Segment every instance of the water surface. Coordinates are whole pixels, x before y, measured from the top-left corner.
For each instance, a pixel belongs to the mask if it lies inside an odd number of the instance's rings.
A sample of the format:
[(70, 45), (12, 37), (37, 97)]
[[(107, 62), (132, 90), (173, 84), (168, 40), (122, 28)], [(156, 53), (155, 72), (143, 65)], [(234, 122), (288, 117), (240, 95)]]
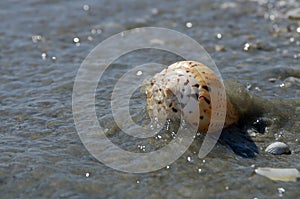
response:
[[(299, 7), (298, 1), (177, 1), (164, 2), (158, 1), (91, 1), (11, 1), (5, 0), (0, 2), (0, 64), (1, 72), (0, 87), (1, 131), (0, 182), (1, 198), (26, 198), (35, 197), (70, 198), (237, 198), (276, 198), (280, 196), (277, 188), (285, 188), (284, 198), (296, 198), (300, 195), (299, 182), (276, 182), (254, 174), (255, 167), (279, 167), (300, 168), (299, 132), (300, 104), (299, 100), (300, 74), (299, 69), (300, 23), (299, 19), (290, 19), (285, 13)], [(247, 92), (258, 96), (250, 107), (248, 94), (241, 95), (231, 92), (232, 96), (240, 106), (248, 108), (240, 124), (224, 131), (220, 142), (204, 160), (198, 158), (196, 153), (201, 142), (201, 138), (197, 138), (195, 142), (179, 160), (162, 170), (145, 174), (131, 174), (118, 172), (102, 164), (89, 154), (80, 140), (75, 128), (72, 115), (72, 92), (74, 79), (82, 61), (97, 44), (113, 34), (129, 29), (144, 26), (155, 26), (173, 29), (188, 35), (198, 41), (210, 54), (216, 63), (225, 80), (238, 81)], [(97, 90), (97, 106), (99, 122), (106, 125), (112, 139), (121, 145), (139, 151), (137, 143), (120, 140), (117, 135), (121, 133), (110, 119), (109, 110), (109, 96), (114, 83), (127, 69), (137, 64), (152, 62), (170, 64), (178, 61), (178, 57), (158, 52), (144, 51), (124, 56), (115, 62), (106, 80)], [(265, 147), (277, 140), (288, 143), (292, 151), (292, 155), (273, 156), (264, 152)], [(134, 110), (143, 106), (142, 94), (137, 92), (135, 100), (131, 104), (132, 114), (140, 120), (144, 115), (137, 115)], [(234, 88), (239, 89), (238, 84), (234, 83)]]

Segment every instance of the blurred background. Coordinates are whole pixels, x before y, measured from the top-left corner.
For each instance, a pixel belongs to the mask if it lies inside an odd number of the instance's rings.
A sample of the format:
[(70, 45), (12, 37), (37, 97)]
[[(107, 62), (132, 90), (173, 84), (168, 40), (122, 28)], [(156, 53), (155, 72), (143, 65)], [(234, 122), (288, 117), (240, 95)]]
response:
[[(296, 198), (300, 195), (299, 182), (283, 182), (273, 181), (254, 174), (254, 168), (258, 166), (289, 167), (300, 168), (299, 132), (300, 98), (300, 2), (295, 0), (279, 1), (274, 0), (230, 1), (213, 0), (191, 1), (164, 1), (112, 0), (60, 1), (30, 0), (26, 1), (2, 0), (0, 4), (0, 74), (0, 120), (0, 182), (1, 198), (36, 198), (40, 197), (55, 198), (224, 198), (277, 198), (281, 196), (288, 198)], [(276, 128), (271, 128), (262, 135), (251, 136), (260, 151), (255, 157), (247, 158), (238, 155), (225, 145), (218, 144), (212, 153), (203, 160), (199, 160), (192, 146), (185, 155), (173, 164), (161, 170), (145, 174), (132, 174), (122, 173), (105, 166), (90, 155), (81, 142), (74, 126), (72, 114), (72, 92), (74, 79), (82, 61), (95, 46), (108, 37), (125, 30), (144, 26), (171, 28), (192, 37), (204, 47), (216, 63), (224, 78), (237, 80), (250, 92), (270, 101), (287, 113), (287, 122)], [(132, 55), (118, 62), (111, 78), (116, 78), (122, 74), (122, 67), (133, 65), (135, 59), (168, 63), (176, 62), (176, 56), (149, 53), (145, 50), (138, 58)], [(274, 156), (264, 153), (263, 149), (274, 140), (282, 140), (291, 147), (292, 155)], [(109, 82), (98, 90), (105, 93), (110, 86)], [(104, 105), (98, 108), (109, 108)]]

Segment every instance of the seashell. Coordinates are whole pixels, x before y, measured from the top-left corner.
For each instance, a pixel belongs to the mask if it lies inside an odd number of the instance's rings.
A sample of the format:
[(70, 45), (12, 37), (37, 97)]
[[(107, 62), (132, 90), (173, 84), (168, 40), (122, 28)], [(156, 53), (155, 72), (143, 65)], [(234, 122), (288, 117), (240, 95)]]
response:
[(259, 168), (255, 169), (255, 173), (266, 177), (272, 180), (287, 181), (295, 181), (299, 180), (300, 176), (300, 175), (299, 171), (295, 168), (275, 168), (261, 167), (263, 168)]
[[(219, 79), (211, 69), (201, 63), (193, 61), (181, 61), (173, 64), (159, 73), (156, 74), (145, 87), (146, 97), (147, 95), (146, 104), (146, 109), (150, 118), (155, 120), (166, 117), (173, 118), (171, 117), (179, 118), (182, 114), (190, 124), (198, 123), (198, 131), (206, 133), (210, 124), (212, 113), (211, 92), (216, 92), (219, 88), (213, 85), (221, 85)], [(225, 101), (223, 109), (226, 105), (226, 112), (219, 115), (213, 119), (217, 120), (226, 115), (224, 127), (226, 127), (238, 121), (239, 117), (238, 113), (228, 98), (222, 98), (227, 100)], [(222, 103), (215, 101), (220, 107)], [(215, 127), (218, 128), (223, 128), (223, 123), (222, 126)]]
[(282, 142), (275, 142), (271, 144), (265, 149), (265, 152), (272, 153), (270, 154), (276, 155), (287, 154), (291, 154), (291, 152), (288, 145)]

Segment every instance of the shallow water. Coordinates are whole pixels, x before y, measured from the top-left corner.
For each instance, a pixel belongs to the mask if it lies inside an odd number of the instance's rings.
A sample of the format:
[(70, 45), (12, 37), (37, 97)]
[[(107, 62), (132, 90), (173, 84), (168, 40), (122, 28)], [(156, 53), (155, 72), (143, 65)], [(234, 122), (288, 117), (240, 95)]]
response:
[[(0, 182), (1, 198), (26, 198), (35, 197), (70, 198), (214, 198), (279, 198), (278, 188), (284, 188), (283, 198), (296, 198), (300, 195), (299, 182), (285, 182), (273, 181), (254, 174), (255, 167), (287, 167), (300, 169), (299, 131), (300, 105), (300, 60), (300, 19), (289, 19), (286, 15), (287, 11), (300, 7), (299, 1), (200, 1), (172, 1), (168, 2), (154, 1), (93, 1), (37, 1), (31, 0), (22, 2), (5, 0), (0, 2), (0, 63), (1, 73), (0, 86), (1, 131)], [(108, 167), (98, 161), (85, 149), (76, 131), (72, 114), (72, 90), (75, 77), (81, 63), (86, 56), (97, 44), (113, 34), (129, 29), (144, 26), (155, 26), (173, 29), (188, 35), (198, 41), (210, 54), (221, 72), (224, 79), (239, 81), (249, 93), (257, 95), (249, 100), (248, 93), (241, 94), (233, 91), (240, 89), (238, 83), (232, 83), (228, 92), (238, 106), (244, 109), (244, 116), (240, 123), (224, 131), (219, 143), (204, 160), (198, 158), (197, 153), (201, 140), (201, 135), (183, 156), (168, 167), (158, 171), (144, 174), (131, 174), (119, 172)], [(139, 151), (138, 145), (122, 135), (120, 131), (110, 119), (110, 95), (113, 84), (121, 75), (133, 65), (152, 62), (168, 64), (178, 61), (178, 56), (145, 50), (125, 56), (116, 61), (97, 90), (97, 112), (100, 123), (106, 126), (110, 138), (124, 147)], [(288, 143), (292, 151), (291, 155), (273, 156), (264, 152), (265, 147), (277, 140)], [(142, 121), (144, 117), (143, 111), (136, 112), (143, 106), (143, 95), (137, 91), (131, 105), (131, 112), (138, 121)], [(188, 22), (192, 24), (191, 28), (186, 27)], [(220, 45), (224, 50), (218, 51)]]

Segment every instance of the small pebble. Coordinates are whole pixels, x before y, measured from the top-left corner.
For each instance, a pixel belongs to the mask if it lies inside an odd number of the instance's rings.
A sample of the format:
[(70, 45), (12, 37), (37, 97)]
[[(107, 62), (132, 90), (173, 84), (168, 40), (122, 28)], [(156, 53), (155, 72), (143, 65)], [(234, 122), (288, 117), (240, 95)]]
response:
[(224, 46), (220, 45), (215, 45), (215, 51), (219, 51), (217, 52), (222, 51), (226, 51), (226, 48)]
[(269, 78), (268, 81), (272, 83), (276, 82), (277, 79), (275, 78)]
[(249, 40), (254, 40), (255, 38), (256, 37), (252, 35), (248, 35), (247, 38)]
[(275, 142), (271, 144), (265, 149), (265, 152), (267, 152), (274, 155), (291, 154), (291, 152), (287, 144), (286, 144), (282, 142)]

